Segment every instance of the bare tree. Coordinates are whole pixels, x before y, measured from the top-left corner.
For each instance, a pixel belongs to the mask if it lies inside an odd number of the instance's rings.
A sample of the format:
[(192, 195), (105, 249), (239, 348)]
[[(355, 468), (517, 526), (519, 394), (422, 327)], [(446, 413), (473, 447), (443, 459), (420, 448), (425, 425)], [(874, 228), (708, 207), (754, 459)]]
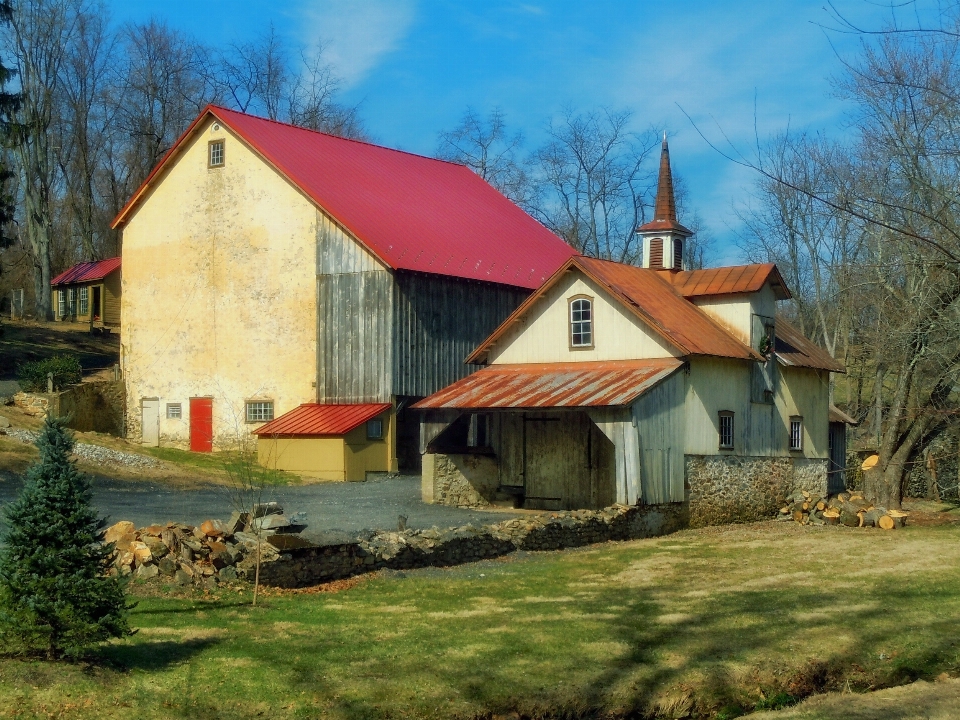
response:
[(47, 320), (52, 317), (50, 292), (54, 194), (60, 178), (51, 134), (67, 49), (75, 35), (78, 17), (84, 8), (83, 0), (15, 0), (12, 4), (11, 24), (6, 36), (8, 47), (13, 47), (20, 84), (20, 103), (13, 120), (14, 148), (19, 166), (23, 196), (23, 218), (34, 265), (34, 283), (36, 315)]
[(468, 108), (455, 128), (440, 132), (436, 154), (438, 158), (465, 165), (502, 193), (521, 205), (530, 205), (530, 179), (519, 156), (523, 141), (522, 133), (508, 133), (503, 112), (498, 108), (493, 109), (485, 119), (472, 108)]
[(535, 186), (538, 190), (529, 207), (538, 219), (579, 251), (587, 255), (635, 264), (641, 256), (642, 246), (634, 230), (645, 221), (645, 210), (655, 190), (656, 176), (654, 169), (647, 167), (652, 151), (660, 143), (657, 133), (650, 130), (639, 136), (629, 130), (630, 112), (605, 110), (581, 113), (568, 110), (559, 123), (549, 126), (551, 141), (538, 151), (532, 161)]
[(323, 44), (318, 42), (313, 49), (300, 51), (302, 66), (300, 73), (293, 74), (287, 100), (289, 121), (295, 125), (350, 139), (366, 140), (368, 135), (360, 117), (358, 107), (345, 105), (336, 99), (341, 84), (332, 65), (325, 61)]
[(274, 121), (282, 118), (283, 102), (288, 93), (289, 77), (289, 65), (284, 45), (271, 22), (268, 31), (253, 41), (231, 43), (219, 56), (219, 71), (216, 81), (224, 88), (222, 93), (240, 112), (261, 112)]

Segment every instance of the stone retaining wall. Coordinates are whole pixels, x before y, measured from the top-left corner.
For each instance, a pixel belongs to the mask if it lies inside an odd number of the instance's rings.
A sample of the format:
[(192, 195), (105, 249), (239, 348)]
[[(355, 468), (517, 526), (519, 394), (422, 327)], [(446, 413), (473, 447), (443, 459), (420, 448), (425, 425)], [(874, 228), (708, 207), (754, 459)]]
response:
[(423, 455), (422, 468), (422, 498), (424, 502), (459, 507), (484, 507), (489, 505), (495, 494), (499, 485), (499, 473), (497, 459), (493, 456), (473, 454), (428, 454)]
[[(260, 578), (264, 584), (281, 587), (302, 587), (383, 569), (406, 569), (435, 566), (449, 566), (502, 556), (518, 550), (556, 550), (615, 540), (638, 539), (663, 535), (685, 527), (688, 523), (686, 506), (683, 502), (665, 505), (644, 507), (615, 506), (598, 511), (578, 511), (526, 516), (483, 527), (466, 526), (447, 530), (414, 530), (370, 533), (354, 542), (334, 542), (289, 550), (261, 563)], [(239, 575), (252, 579), (254, 568), (248, 559), (238, 566)]]
[(58, 417), (70, 416), (68, 427), (83, 432), (95, 431), (120, 436), (123, 430), (124, 404), (125, 391), (123, 381), (94, 381), (77, 384), (55, 394), (18, 392), (13, 398), (14, 404), (28, 414), (40, 417), (45, 416), (48, 412)]
[(701, 456), (687, 455), (685, 459), (685, 475), (688, 488), (691, 527), (755, 521), (775, 517), (786, 498), (798, 490), (806, 490), (819, 497), (827, 496), (827, 460), (785, 457), (775, 458), (732, 456)]

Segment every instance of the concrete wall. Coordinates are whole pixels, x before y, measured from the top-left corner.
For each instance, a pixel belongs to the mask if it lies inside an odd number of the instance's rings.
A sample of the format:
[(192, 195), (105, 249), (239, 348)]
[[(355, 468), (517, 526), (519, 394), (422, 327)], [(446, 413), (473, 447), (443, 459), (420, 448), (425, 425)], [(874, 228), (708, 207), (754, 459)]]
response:
[[(610, 298), (608, 293), (575, 270), (569, 273), (529, 309), (523, 320), (517, 323), (489, 352), (490, 364), (549, 362), (576, 362), (674, 357), (679, 353), (634, 315), (625, 309), (621, 303)], [(593, 298), (594, 322), (594, 347), (587, 349), (570, 349), (570, 339), (568, 299), (579, 294)]]
[(122, 381), (93, 381), (72, 386), (63, 391), (51, 394), (43, 393), (17, 393), (14, 397), (14, 404), (28, 414), (41, 417), (49, 413), (56, 417), (69, 416), (68, 428), (84, 432), (98, 432), (121, 436), (123, 432), (125, 389)]
[(785, 499), (797, 490), (806, 490), (819, 497), (827, 495), (827, 460), (798, 458), (766, 458), (719, 455), (703, 456), (688, 455), (684, 461), (689, 495), (690, 525), (694, 527), (770, 519), (776, 516)]
[[(213, 396), (214, 448), (233, 446), (255, 426), (245, 423), (244, 406), (247, 399), (273, 400), (276, 417), (304, 402), (315, 402), (317, 313), (316, 256), (318, 209), (224, 127), (215, 131), (213, 118), (202, 125), (135, 211), (123, 230), (122, 316), (123, 328), (121, 358), (127, 387), (128, 437), (140, 438), (140, 399), (158, 397), (163, 411), (167, 403), (180, 403), (184, 414), (181, 420), (168, 420), (161, 411), (160, 444), (186, 446), (189, 440), (189, 398)], [(208, 169), (208, 140), (225, 141), (224, 166)]]

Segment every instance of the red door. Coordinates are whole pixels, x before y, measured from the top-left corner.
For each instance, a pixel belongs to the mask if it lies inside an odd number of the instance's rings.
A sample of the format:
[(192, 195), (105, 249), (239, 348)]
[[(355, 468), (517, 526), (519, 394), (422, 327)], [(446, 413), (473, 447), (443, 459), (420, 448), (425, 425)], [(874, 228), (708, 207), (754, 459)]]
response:
[(212, 398), (204, 398), (190, 398), (190, 449), (195, 452), (212, 452)]

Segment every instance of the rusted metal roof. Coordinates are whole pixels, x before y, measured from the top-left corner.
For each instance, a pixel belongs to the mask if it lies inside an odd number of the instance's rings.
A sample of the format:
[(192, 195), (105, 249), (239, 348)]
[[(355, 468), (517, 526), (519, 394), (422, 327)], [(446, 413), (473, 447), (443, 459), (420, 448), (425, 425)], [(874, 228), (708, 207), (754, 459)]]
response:
[(258, 428), (252, 432), (260, 436), (339, 436), (347, 433), (390, 409), (391, 404), (325, 404), (305, 403)]
[(759, 355), (690, 302), (679, 295), (660, 272), (629, 265), (579, 256), (574, 256), (536, 292), (532, 295), (486, 340), (467, 358), (466, 363), (484, 364), (489, 350), (527, 310), (570, 270), (578, 270), (604, 288), (655, 332), (684, 355), (708, 355), (735, 358), (761, 360)]
[(778, 314), (776, 318), (775, 345), (775, 353), (779, 362), (787, 366), (812, 368), (844, 373), (846, 367), (834, 358), (825, 350), (807, 338), (795, 327)]
[(345, 139), (210, 105), (203, 111), (113, 221), (113, 228), (122, 225), (203, 119), (212, 116), (236, 133), (243, 142), (301, 191), (388, 267), (535, 289), (574, 253), (572, 248), (465, 166), (362, 142)]
[(672, 358), (654, 360), (500, 365), (484, 368), (413, 405), (413, 409), (504, 409), (625, 406), (669, 376), (682, 366), (682, 361)]
[(829, 407), (829, 422), (833, 423), (836, 422), (855, 426), (860, 424), (858, 421), (831, 404)]
[(726, 295), (757, 292), (769, 281), (779, 300), (788, 299), (792, 296), (774, 263), (724, 267), (691, 271), (664, 272), (663, 275), (683, 297), (689, 298), (701, 296)]
[(113, 257), (105, 260), (79, 263), (55, 277), (51, 281), (51, 287), (62, 285), (89, 282), (102, 279), (121, 267), (121, 257)]

